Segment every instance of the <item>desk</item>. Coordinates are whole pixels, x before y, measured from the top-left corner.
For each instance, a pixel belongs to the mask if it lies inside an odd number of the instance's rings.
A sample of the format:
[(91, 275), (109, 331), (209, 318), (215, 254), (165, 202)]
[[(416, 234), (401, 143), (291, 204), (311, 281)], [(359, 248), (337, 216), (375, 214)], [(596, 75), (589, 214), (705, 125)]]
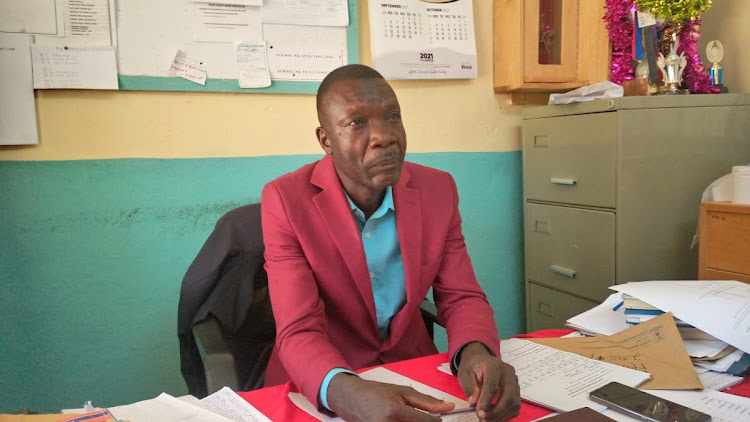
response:
[[(439, 365), (449, 360), (447, 354), (443, 353), (425, 357), (383, 365), (383, 367), (465, 400), (465, 396), (456, 378), (436, 369)], [(238, 394), (267, 416), (274, 421), (318, 422), (318, 420), (295, 406), (287, 397), (287, 393), (299, 391), (290, 383), (248, 392), (242, 392)], [(514, 419), (515, 422), (525, 422), (534, 420), (551, 413), (551, 411), (524, 401), (521, 410), (519, 417)], [(516, 338), (557, 337), (570, 333), (572, 330), (555, 329), (539, 331), (532, 334), (515, 336)], [(743, 383), (724, 391), (726, 392), (750, 398), (750, 379), (746, 379)]]

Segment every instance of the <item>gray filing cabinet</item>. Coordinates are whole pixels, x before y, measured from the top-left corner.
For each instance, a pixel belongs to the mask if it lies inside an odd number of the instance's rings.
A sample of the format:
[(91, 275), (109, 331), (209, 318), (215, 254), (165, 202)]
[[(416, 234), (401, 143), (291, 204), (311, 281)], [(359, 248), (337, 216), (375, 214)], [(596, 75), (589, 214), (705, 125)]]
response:
[(630, 97), (573, 104), (527, 108), (523, 112), (523, 162), (525, 233), (525, 267), (528, 331), (562, 327), (567, 319), (597, 305), (613, 292), (607, 287), (625, 282), (661, 279), (697, 279), (698, 247), (690, 248), (696, 230), (702, 193), (711, 182), (731, 171), (731, 166), (750, 163), (750, 94), (745, 94)]

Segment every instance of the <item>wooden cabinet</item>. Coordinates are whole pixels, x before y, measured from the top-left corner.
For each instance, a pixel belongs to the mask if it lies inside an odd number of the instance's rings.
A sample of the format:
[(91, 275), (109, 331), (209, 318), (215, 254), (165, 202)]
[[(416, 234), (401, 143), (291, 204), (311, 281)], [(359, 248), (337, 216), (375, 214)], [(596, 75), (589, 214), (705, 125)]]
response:
[(564, 91), (607, 80), (609, 76), (610, 50), (608, 37), (603, 19), (605, 0), (494, 0), (494, 90), (499, 93), (544, 93)]
[[(698, 278), (698, 248), (690, 248), (698, 223), (700, 199), (705, 188), (736, 165), (745, 164), (750, 156), (750, 95), (746, 94), (629, 97), (575, 104), (524, 108), (522, 132), (524, 202), (525, 269), (528, 331), (563, 327), (567, 319), (599, 304), (612, 292), (608, 286), (633, 281)], [(740, 262), (749, 263), (750, 240), (729, 246), (746, 254), (728, 257), (735, 260), (721, 267), (735, 272)], [(709, 229), (700, 233), (709, 236), (719, 232)]]
[(727, 202), (707, 202), (700, 205), (699, 246), (699, 278), (703, 280), (735, 280), (750, 283), (750, 205), (735, 204)]

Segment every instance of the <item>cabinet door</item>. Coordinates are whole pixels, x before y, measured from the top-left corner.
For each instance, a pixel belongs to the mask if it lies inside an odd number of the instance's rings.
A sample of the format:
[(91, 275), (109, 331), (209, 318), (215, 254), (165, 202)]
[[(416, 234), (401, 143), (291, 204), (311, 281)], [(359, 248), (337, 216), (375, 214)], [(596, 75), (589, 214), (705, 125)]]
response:
[(615, 214), (611, 212), (589, 210), (572, 207), (527, 203), (525, 227), (526, 239), (526, 276), (527, 280), (596, 301), (602, 301), (611, 293), (607, 288), (615, 283)]
[(523, 136), (524, 187), (526, 199), (611, 208), (615, 208), (616, 201), (617, 149), (617, 130), (618, 126), (617, 113), (612, 112), (524, 120)]
[(524, 0), (524, 82), (573, 82), (577, 81), (578, 0)]
[(584, 312), (598, 305), (598, 303), (577, 297), (542, 286), (532, 283), (528, 283), (527, 297), (528, 306), (527, 311), (527, 324), (528, 332), (532, 332), (540, 330), (563, 328), (567, 320), (574, 316)]

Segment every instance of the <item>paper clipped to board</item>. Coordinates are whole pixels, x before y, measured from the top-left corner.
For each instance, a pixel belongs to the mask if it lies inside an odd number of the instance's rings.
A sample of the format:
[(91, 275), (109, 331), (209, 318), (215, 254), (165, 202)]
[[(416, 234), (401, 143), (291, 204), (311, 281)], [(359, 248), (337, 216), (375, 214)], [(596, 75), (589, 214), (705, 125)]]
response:
[(117, 66), (114, 46), (72, 46), (32, 45), (32, 56), (34, 83), (34, 89), (109, 89), (118, 90)]
[(235, 44), (238, 73), (238, 81), (240, 88), (256, 88), (267, 87), (271, 85), (271, 80), (266, 53), (266, 43), (263, 41), (254, 42), (242, 41)]
[(0, 129), (0, 145), (38, 144), (38, 136), (32, 76), (32, 63), (29, 36), (24, 34), (0, 33)]
[(187, 57), (187, 54), (181, 50), (178, 50), (170, 69), (170, 73), (176, 76), (192, 81), (201, 85), (205, 85), (207, 78), (206, 64), (202, 61), (193, 58)]

